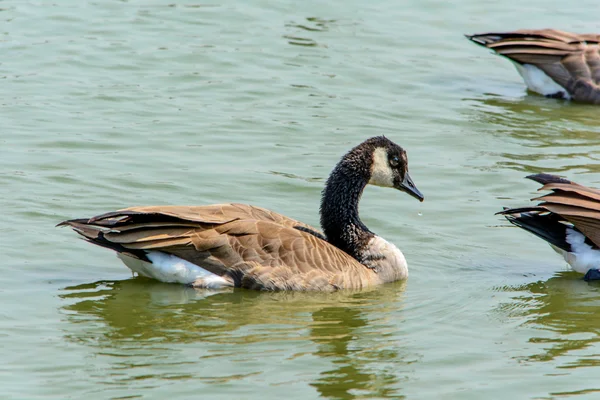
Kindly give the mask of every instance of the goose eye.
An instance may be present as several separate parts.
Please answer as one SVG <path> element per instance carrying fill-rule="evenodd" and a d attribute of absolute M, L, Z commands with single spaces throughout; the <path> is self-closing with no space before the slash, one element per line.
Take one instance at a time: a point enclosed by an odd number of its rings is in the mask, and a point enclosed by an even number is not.
<path fill-rule="evenodd" d="M 396 156 L 392 156 L 394 157 L 390 158 L 389 162 L 392 167 L 397 167 L 399 164 L 399 158 Z"/>

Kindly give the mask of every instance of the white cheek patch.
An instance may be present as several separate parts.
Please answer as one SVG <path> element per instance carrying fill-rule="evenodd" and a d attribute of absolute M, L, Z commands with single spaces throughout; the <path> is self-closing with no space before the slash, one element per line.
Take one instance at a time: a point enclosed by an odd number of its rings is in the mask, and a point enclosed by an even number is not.
<path fill-rule="evenodd" d="M 376 148 L 373 154 L 373 161 L 371 169 L 371 177 L 368 183 L 372 185 L 384 187 L 394 187 L 393 182 L 393 172 L 390 166 L 388 161 L 388 157 L 386 149 L 382 148 Z"/>

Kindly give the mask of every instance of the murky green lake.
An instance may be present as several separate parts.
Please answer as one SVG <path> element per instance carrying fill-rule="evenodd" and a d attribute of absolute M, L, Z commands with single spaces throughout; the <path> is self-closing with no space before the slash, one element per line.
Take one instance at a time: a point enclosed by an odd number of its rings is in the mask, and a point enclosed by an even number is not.
<path fill-rule="evenodd" d="M 600 398 L 600 285 L 583 282 L 543 241 L 507 225 L 494 211 L 526 203 L 538 186 L 522 177 L 540 171 L 562 174 L 584 184 L 600 186 L 600 108 L 529 96 L 511 64 L 466 41 L 461 34 L 493 30 L 553 27 L 579 32 L 598 31 L 598 2 L 493 1 L 435 2 L 283 1 L 203 2 L 169 0 L 109 1 L 0 1 L 0 253 L 0 397 L 8 399 L 309 399 L 313 398 L 508 399 Z M 330 170 L 345 151 L 370 136 L 385 134 L 408 150 L 412 177 L 426 197 L 424 204 L 393 190 L 368 187 L 361 206 L 362 219 L 371 229 L 401 247 L 409 262 L 410 280 L 364 292 L 325 294 L 236 292 L 212 294 L 134 277 L 111 252 L 85 243 L 69 230 L 53 228 L 60 221 L 134 205 L 242 202 L 261 205 L 317 226 L 320 191 Z"/>

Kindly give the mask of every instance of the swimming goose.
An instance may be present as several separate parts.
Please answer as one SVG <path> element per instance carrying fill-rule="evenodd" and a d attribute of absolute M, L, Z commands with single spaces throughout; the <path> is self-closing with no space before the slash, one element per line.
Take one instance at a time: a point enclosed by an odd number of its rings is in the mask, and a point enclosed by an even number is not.
<path fill-rule="evenodd" d="M 600 280 L 600 190 L 589 188 L 560 177 L 548 174 L 537 174 L 526 177 L 544 185 L 538 190 L 549 190 L 553 192 L 531 200 L 543 201 L 535 206 L 516 208 L 507 208 L 498 213 L 505 216 L 511 223 L 532 233 L 548 242 L 566 261 L 576 271 L 585 274 L 584 280 Z"/>
<path fill-rule="evenodd" d="M 489 33 L 470 35 L 464 35 L 469 39 L 477 44 L 491 49 L 498 54 L 506 57 L 513 62 L 530 90 L 548 97 L 570 99 L 581 102 L 600 104 L 600 34 L 577 34 L 551 29 L 541 30 L 521 30 L 503 33 Z"/>
<path fill-rule="evenodd" d="M 370 231 L 359 218 L 358 207 L 363 190 L 367 184 L 398 189 L 422 201 L 424 197 L 414 184 L 408 172 L 408 162 L 405 150 L 385 137 L 372 137 L 350 150 L 333 169 L 322 193 L 320 212 L 323 232 L 293 219 L 263 208 L 241 204 L 222 204 L 202 206 L 165 206 L 133 207 L 88 218 L 63 221 L 58 226 L 69 226 L 90 242 L 116 251 L 123 262 L 135 273 L 165 282 L 175 282 L 201 288 L 241 287 L 263 290 L 307 290 L 330 291 L 349 288 L 358 289 L 407 278 L 408 272 L 405 257 L 397 247 Z"/>

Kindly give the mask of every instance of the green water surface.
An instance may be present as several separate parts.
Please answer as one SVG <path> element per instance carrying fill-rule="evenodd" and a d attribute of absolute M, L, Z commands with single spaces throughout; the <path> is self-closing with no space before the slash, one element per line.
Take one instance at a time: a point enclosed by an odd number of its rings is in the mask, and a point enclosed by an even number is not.
<path fill-rule="evenodd" d="M 598 2 L 499 1 L 273 1 L 261 0 L 209 2 L 167 0 L 79 1 L 0 1 L 0 399 L 352 399 L 375 398 L 440 399 L 600 399 L 600 285 L 583 282 L 544 242 L 512 227 L 494 213 L 504 206 L 526 205 L 538 186 L 522 177 L 540 171 L 562 174 L 581 183 L 600 187 L 600 109 L 529 95 L 512 65 L 465 40 L 461 34 L 495 30 L 554 27 L 579 32 L 598 31 Z M 426 198 L 424 204 L 394 190 L 368 187 L 361 204 L 362 219 L 371 229 L 403 250 L 410 267 L 410 280 L 363 292 L 329 294 L 236 292 L 209 293 L 134 277 L 111 252 L 80 241 L 71 230 L 53 228 L 59 221 L 136 205 L 241 202 L 263 206 L 318 226 L 319 195 L 329 171 L 344 152 L 370 136 L 385 134 L 408 150 L 411 175 Z"/>

